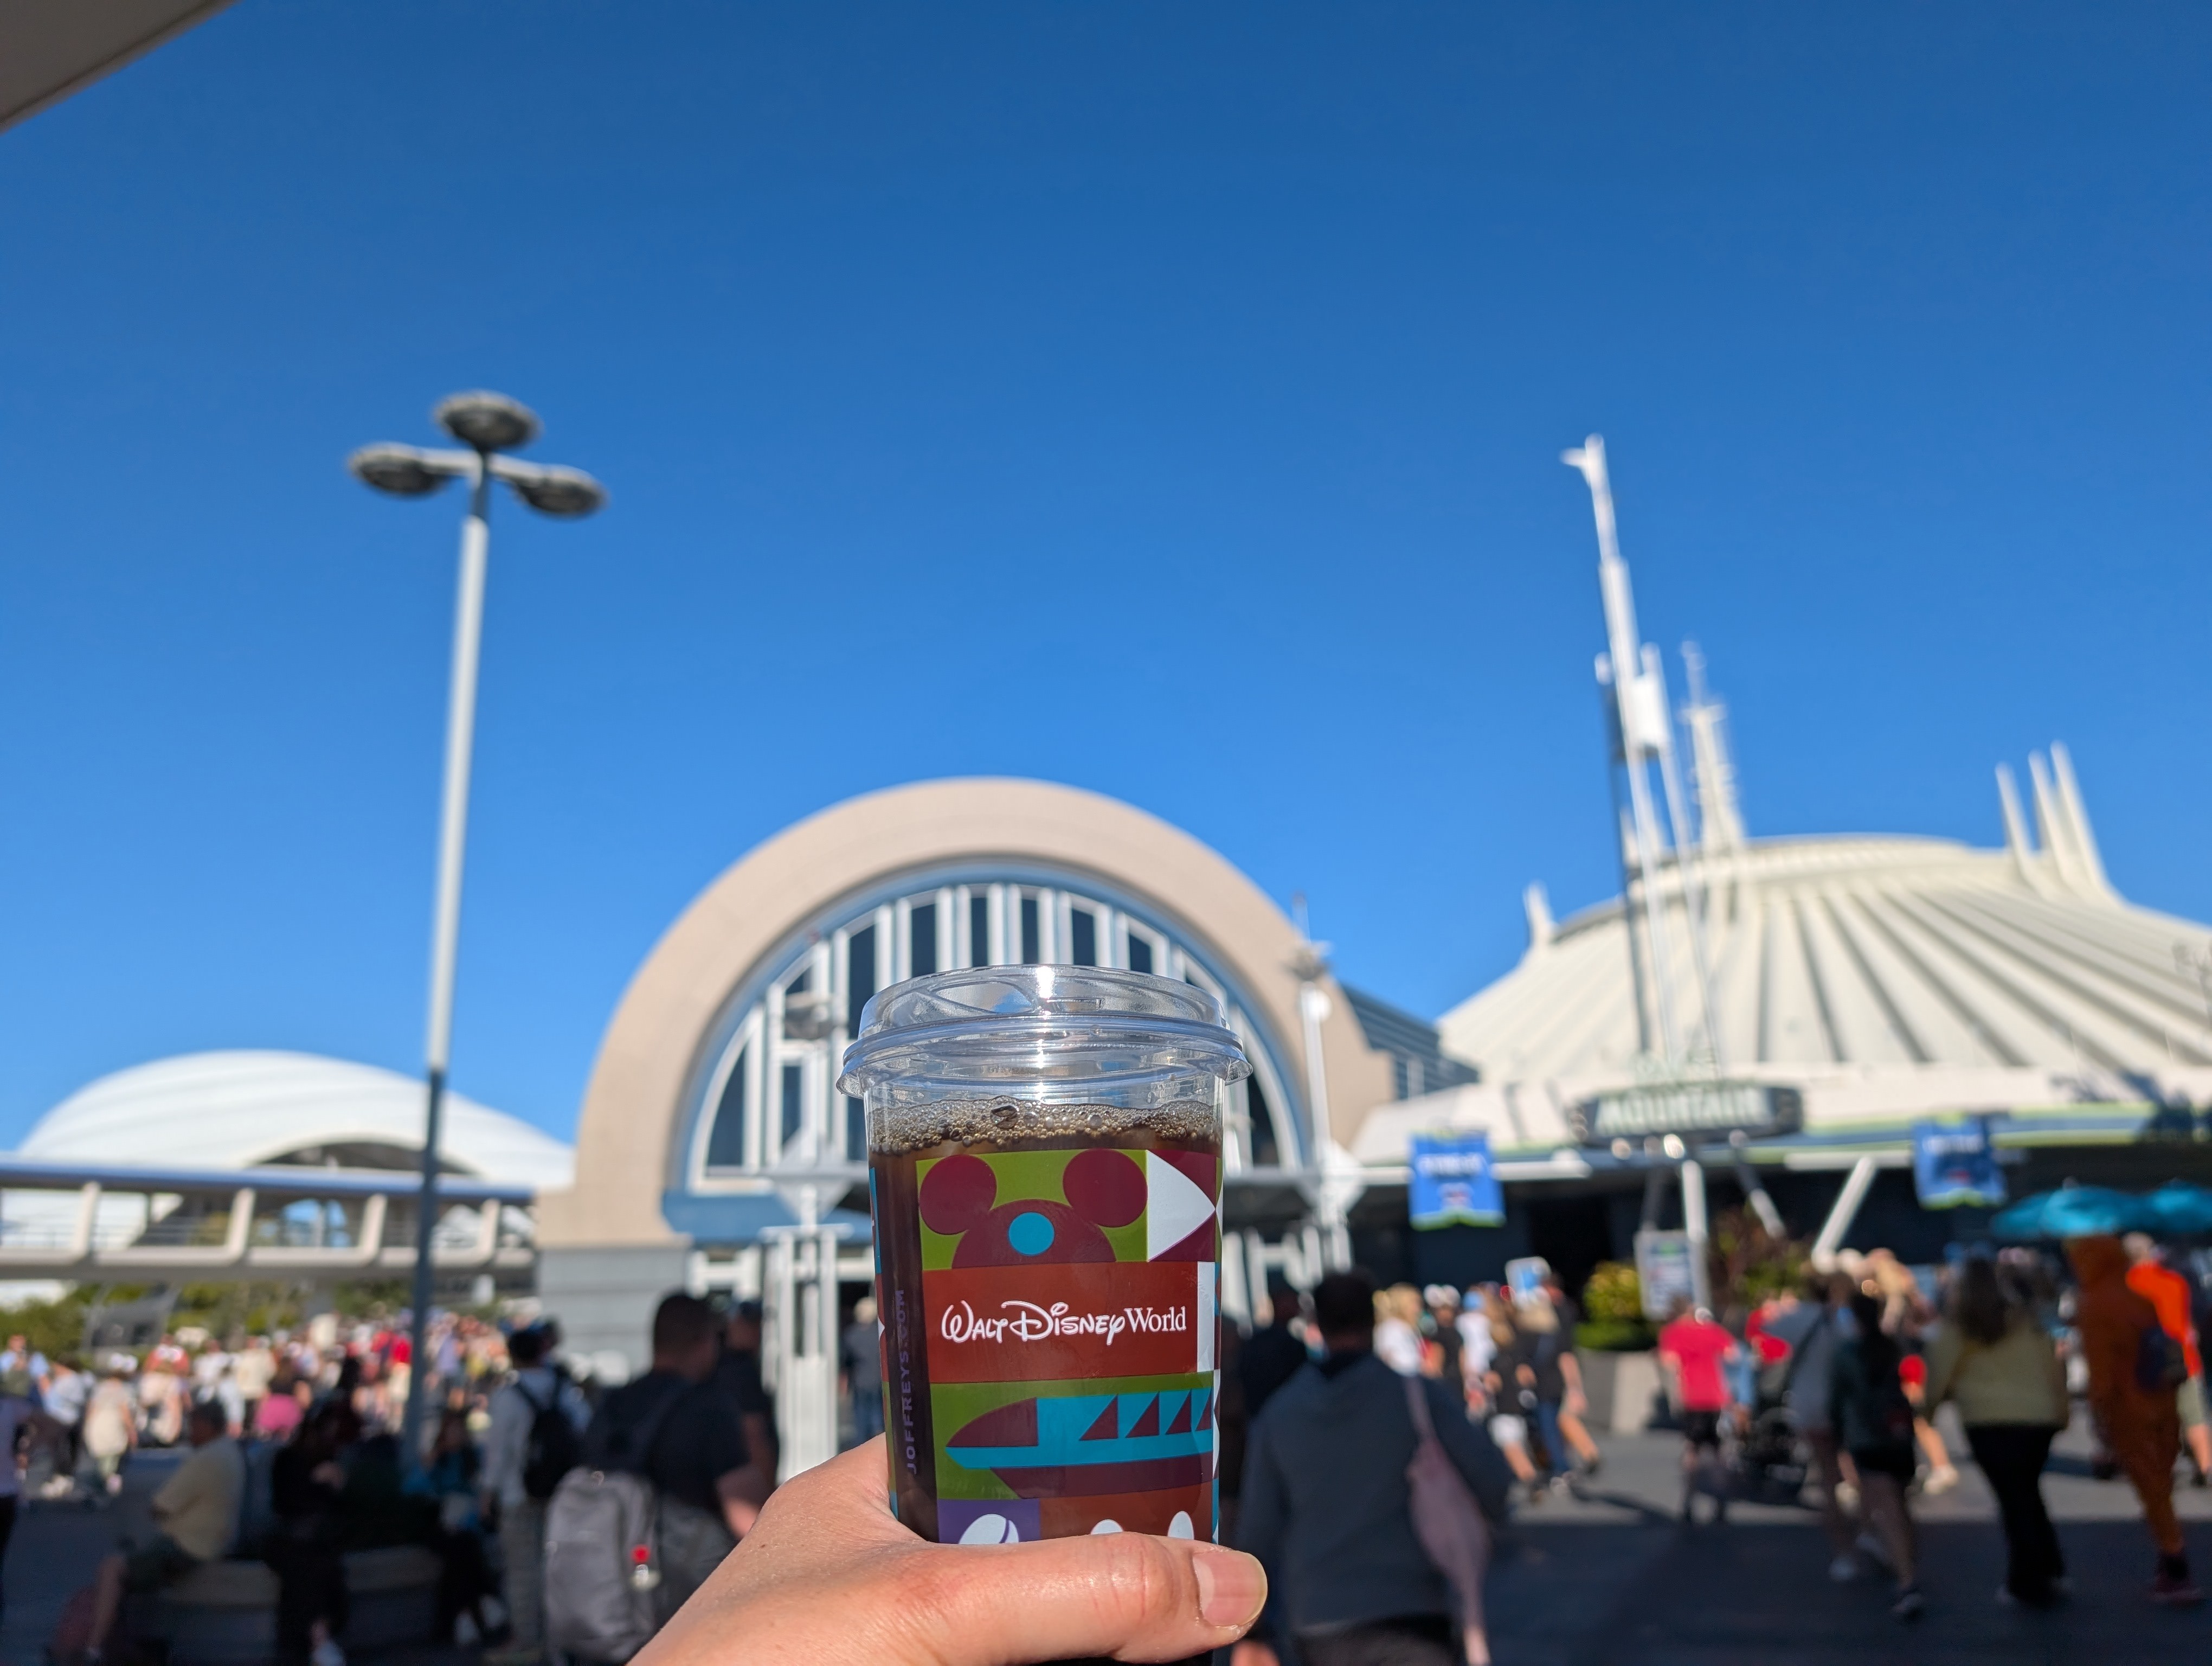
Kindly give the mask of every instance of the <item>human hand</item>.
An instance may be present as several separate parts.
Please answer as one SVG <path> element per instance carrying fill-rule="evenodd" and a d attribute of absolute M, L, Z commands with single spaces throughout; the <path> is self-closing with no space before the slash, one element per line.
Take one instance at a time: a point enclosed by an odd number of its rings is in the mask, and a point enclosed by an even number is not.
<path fill-rule="evenodd" d="M 1271 1645 L 1249 1638 L 1236 1644 L 1231 1653 L 1231 1666 L 1279 1666 L 1279 1657 Z"/>
<path fill-rule="evenodd" d="M 1099 1655 L 1132 1663 L 1179 1660 L 1236 1642 L 1259 1615 L 1266 1594 L 1265 1575 L 1252 1557 L 1208 1545 L 1128 1533 L 1004 1546 L 932 1546 L 892 1518 L 886 1506 L 886 1461 L 881 1436 L 780 1487 L 762 1511 L 757 1526 L 635 1662 L 641 1666 L 1003 1666 Z"/>

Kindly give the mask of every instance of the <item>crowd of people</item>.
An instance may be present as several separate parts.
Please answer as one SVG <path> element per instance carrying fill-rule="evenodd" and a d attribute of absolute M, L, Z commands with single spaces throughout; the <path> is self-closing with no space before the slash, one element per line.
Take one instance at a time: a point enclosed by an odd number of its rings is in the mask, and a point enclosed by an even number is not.
<path fill-rule="evenodd" d="M 110 1508 L 136 1456 L 175 1446 L 183 1456 L 150 1500 L 155 1532 L 108 1556 L 64 1620 L 61 1652 L 100 1662 L 127 1627 L 130 1598 L 175 1585 L 206 1564 L 239 1556 L 263 1560 L 276 1575 L 278 1657 L 340 1666 L 347 1614 L 346 1558 L 353 1551 L 416 1544 L 437 1555 L 437 1628 L 447 1637 L 487 1645 L 486 1659 L 514 1666 L 544 1658 L 545 1528 L 548 1503 L 565 1473 L 588 1462 L 639 1468 L 659 1490 L 667 1605 L 679 1605 L 750 1526 L 775 1477 L 775 1413 L 761 1367 L 758 1304 L 738 1303 L 722 1314 L 690 1296 L 672 1295 L 655 1318 L 652 1369 L 630 1383 L 603 1390 L 558 1359 L 558 1325 L 436 1314 L 430 1329 L 422 1456 L 405 1463 L 398 1441 L 413 1363 L 404 1323 L 332 1325 L 224 1341 L 191 1329 L 164 1336 L 146 1352 L 46 1356 L 15 1335 L 0 1353 L 0 1432 L 15 1461 L 0 1468 L 0 1560 L 22 1493 L 52 1505 Z"/>
<path fill-rule="evenodd" d="M 1802 1291 L 1771 1296 L 1728 1325 L 1684 1304 L 1658 1335 L 1657 1353 L 1684 1436 L 1682 1517 L 1691 1521 L 1696 1499 L 1709 1495 L 1717 1518 L 1762 1463 L 1802 1462 L 1828 1535 L 1830 1578 L 1842 1584 L 1883 1575 L 1893 1582 L 1892 1612 L 1907 1620 L 1924 1611 L 1911 1503 L 1957 1485 L 1958 1469 L 1934 1418 L 1949 1402 L 1997 1503 L 2008 1553 L 1999 1601 L 2039 1609 L 2062 1600 L 2072 1588 L 2039 1484 L 2054 1439 L 2072 1423 L 2076 1391 L 2086 1405 L 2100 1476 L 2124 1474 L 2139 1497 L 2155 1552 L 2149 1595 L 2164 1604 L 2199 1603 L 2172 1499 L 2178 1461 L 2198 1487 L 2212 1481 L 2212 1446 L 2197 1322 L 2197 1288 L 2146 1235 L 2075 1238 L 2065 1247 L 2067 1280 L 2036 1250 L 1968 1255 L 1938 1275 L 1931 1290 L 1887 1251 L 1843 1256 L 1836 1270 L 1808 1272 Z"/>
<path fill-rule="evenodd" d="M 404 1542 L 436 1553 L 439 1626 L 500 1666 L 542 1661 L 570 1591 L 547 1560 L 560 1483 L 576 1470 L 633 1475 L 652 1497 L 658 1523 L 648 1632 L 669 1620 L 759 1523 L 778 1475 L 775 1408 L 763 1378 L 759 1308 L 671 1293 L 654 1314 L 650 1370 L 604 1392 L 562 1365 L 556 1325 L 440 1316 L 432 1329 L 423 1454 L 404 1464 L 397 1437 L 412 1365 L 404 1329 L 368 1324 L 240 1342 L 180 1331 L 144 1353 L 47 1359 L 15 1336 L 0 1352 L 0 1434 L 17 1454 L 0 1494 L 0 1557 L 19 1491 L 106 1508 L 134 1452 L 173 1444 L 190 1450 L 151 1501 L 156 1535 L 106 1560 L 81 1606 L 82 1657 L 102 1659 L 137 1593 L 155 1591 L 225 1556 L 258 1557 L 276 1575 L 279 1657 L 326 1666 L 343 1662 L 348 1552 Z M 2085 1408 L 2101 1475 L 2124 1477 L 2138 1496 L 2156 1554 L 2149 1594 L 2162 1603 L 2200 1602 L 2172 1500 L 2177 1467 L 2201 1487 L 2212 1468 L 2194 1283 L 2145 1237 L 2073 1240 L 2062 1263 L 2027 1250 L 1966 1256 L 1931 1280 L 1875 1250 L 1719 1318 L 1681 1302 L 1656 1340 L 1667 1417 L 1683 1436 L 1681 1516 L 1724 1520 L 1731 1499 L 1815 1503 L 1827 1533 L 1828 1576 L 1841 1584 L 1887 1578 L 1899 1619 L 1923 1611 L 1913 1502 L 1957 1483 L 1958 1468 L 1934 1420 L 1948 1403 L 1996 1501 L 2009 1555 L 2001 1601 L 2039 1609 L 2069 1593 L 2064 1549 L 2041 1496 L 2052 1440 Z M 1492 1541 L 1513 1511 L 1576 1490 L 1601 1468 L 1571 1297 L 1541 1266 L 1508 1286 L 1375 1287 L 1359 1273 L 1335 1274 L 1304 1293 L 1274 1281 L 1267 1323 L 1224 1341 L 1220 1462 L 1224 1536 L 1267 1565 L 1274 1592 L 1241 1666 L 1266 1666 L 1284 1642 L 1318 1666 L 1384 1659 L 1419 1666 L 1488 1661 L 1481 1588 Z M 863 1300 L 842 1338 L 849 1445 L 881 1429 L 878 1327 Z"/>
<path fill-rule="evenodd" d="M 228 1433 L 236 1439 L 283 1440 L 298 1429 L 307 1408 L 344 1383 L 347 1397 L 368 1432 L 398 1430 L 411 1371 L 410 1338 L 404 1329 L 363 1322 L 342 1328 L 327 1320 L 300 1332 L 249 1336 L 232 1347 L 195 1328 L 165 1335 L 142 1355 L 118 1349 L 48 1358 L 15 1335 L 0 1353 L 0 1394 L 29 1402 L 42 1414 L 52 1438 L 33 1454 L 44 1457 L 38 1491 L 47 1499 L 81 1495 L 95 1505 L 118 1488 L 120 1463 L 134 1449 L 175 1446 L 186 1440 L 190 1410 L 203 1404 L 216 1408 Z M 438 1315 L 430 1333 L 435 1379 L 452 1391 L 476 1395 L 507 1369 L 506 1336 L 498 1326 L 472 1316 Z"/>
<path fill-rule="evenodd" d="M 1998 1602 L 2035 1609 L 2061 1602 L 2073 1589 L 2040 1483 L 2053 1441 L 2084 1404 L 2102 1476 L 2124 1475 L 2139 1497 L 2155 1554 L 2148 1594 L 2160 1604 L 2201 1602 L 2172 1500 L 2178 1465 L 2199 1487 L 2211 1469 L 2196 1286 L 2148 1237 L 2075 1239 L 2061 1266 L 2029 1250 L 1967 1255 L 1928 1283 L 1886 1250 L 1856 1256 L 1722 1319 L 1681 1301 L 1656 1337 L 1666 1416 L 1683 1436 L 1681 1518 L 1694 1523 L 1700 1499 L 1723 1522 L 1731 1499 L 1817 1503 L 1830 1542 L 1829 1577 L 1841 1584 L 1886 1577 L 1892 1613 L 1908 1622 L 1923 1613 L 1913 1501 L 1956 1487 L 1960 1471 L 1934 1420 L 1949 1403 L 1996 1502 L 2008 1556 Z M 1479 1578 L 1449 1578 L 1453 1566 L 1480 1567 L 1514 1499 L 1533 1505 L 1596 1472 L 1602 1458 L 1589 1428 L 1573 1304 L 1548 1274 L 1527 1286 L 1372 1290 L 1354 1274 L 1328 1280 L 1307 1298 L 1280 1285 L 1271 1293 L 1274 1321 L 1244 1341 L 1233 1365 L 1242 1417 L 1223 1454 L 1232 1540 L 1267 1564 L 1276 1595 L 1241 1655 L 1241 1666 L 1269 1666 L 1285 1636 L 1310 1660 L 1438 1665 L 1488 1660 Z M 1427 1420 L 1477 1510 L 1464 1513 L 1461 1552 L 1417 1531 L 1425 1512 L 1406 1455 L 1428 1445 Z M 1422 1394 L 1402 1403 L 1396 1383 L 1422 1381 Z"/>

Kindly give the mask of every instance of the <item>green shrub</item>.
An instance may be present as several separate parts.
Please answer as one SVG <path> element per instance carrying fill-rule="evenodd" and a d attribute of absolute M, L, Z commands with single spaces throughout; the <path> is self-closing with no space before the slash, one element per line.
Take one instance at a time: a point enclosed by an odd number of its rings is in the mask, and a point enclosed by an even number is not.
<path fill-rule="evenodd" d="M 1631 1263 L 1618 1262 L 1601 1262 L 1593 1271 L 1583 1290 L 1582 1304 L 1585 1315 L 1591 1322 L 1644 1322 L 1640 1283 L 1636 1268 Z"/>
<path fill-rule="evenodd" d="M 1656 1335 L 1651 1325 L 1639 1318 L 1635 1320 L 1606 1320 L 1585 1322 L 1576 1328 L 1577 1347 L 1587 1352 L 1613 1353 L 1647 1351 L 1655 1345 Z"/>
<path fill-rule="evenodd" d="M 1714 1309 L 1717 1314 L 1753 1307 L 1767 1298 L 1796 1289 L 1801 1286 L 1810 1251 L 1808 1243 L 1770 1237 L 1754 1213 L 1746 1207 L 1721 1212 L 1711 1222 L 1709 1264 Z"/>
<path fill-rule="evenodd" d="M 58 1356 L 76 1354 L 81 1351 L 87 1313 L 90 1304 L 88 1286 L 79 1286 L 54 1299 L 32 1301 L 0 1310 L 0 1334 L 24 1335 L 33 1349 L 52 1359 Z"/>

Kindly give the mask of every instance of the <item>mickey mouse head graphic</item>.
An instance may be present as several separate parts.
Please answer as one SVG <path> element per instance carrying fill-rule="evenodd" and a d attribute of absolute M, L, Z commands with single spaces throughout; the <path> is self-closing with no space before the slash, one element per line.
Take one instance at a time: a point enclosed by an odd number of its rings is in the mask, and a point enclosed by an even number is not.
<path fill-rule="evenodd" d="M 1121 1228 L 1137 1220 L 1146 1207 L 1147 1189 L 1144 1171 L 1132 1157 L 1117 1151 L 1091 1148 L 1071 1158 L 1061 1177 L 1066 1205 L 1037 1197 L 997 1203 L 998 1175 L 982 1158 L 965 1154 L 942 1159 L 933 1166 L 921 1183 L 919 1202 L 922 1221 L 933 1232 L 960 1238 L 951 1265 L 956 1268 L 1006 1267 L 1046 1263 L 1112 1262 L 1117 1256 L 1100 1227 Z"/>

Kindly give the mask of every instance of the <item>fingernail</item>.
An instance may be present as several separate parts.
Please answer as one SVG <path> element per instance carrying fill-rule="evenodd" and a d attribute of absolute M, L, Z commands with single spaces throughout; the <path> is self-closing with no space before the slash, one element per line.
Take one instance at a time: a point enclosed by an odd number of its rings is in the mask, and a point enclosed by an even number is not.
<path fill-rule="evenodd" d="M 1201 1618 L 1210 1625 L 1224 1627 L 1246 1626 L 1256 1618 L 1265 1601 L 1266 1578 L 1260 1564 L 1249 1555 L 1227 1550 L 1199 1550 L 1193 1554 L 1193 1569 L 1199 1590 Z"/>

